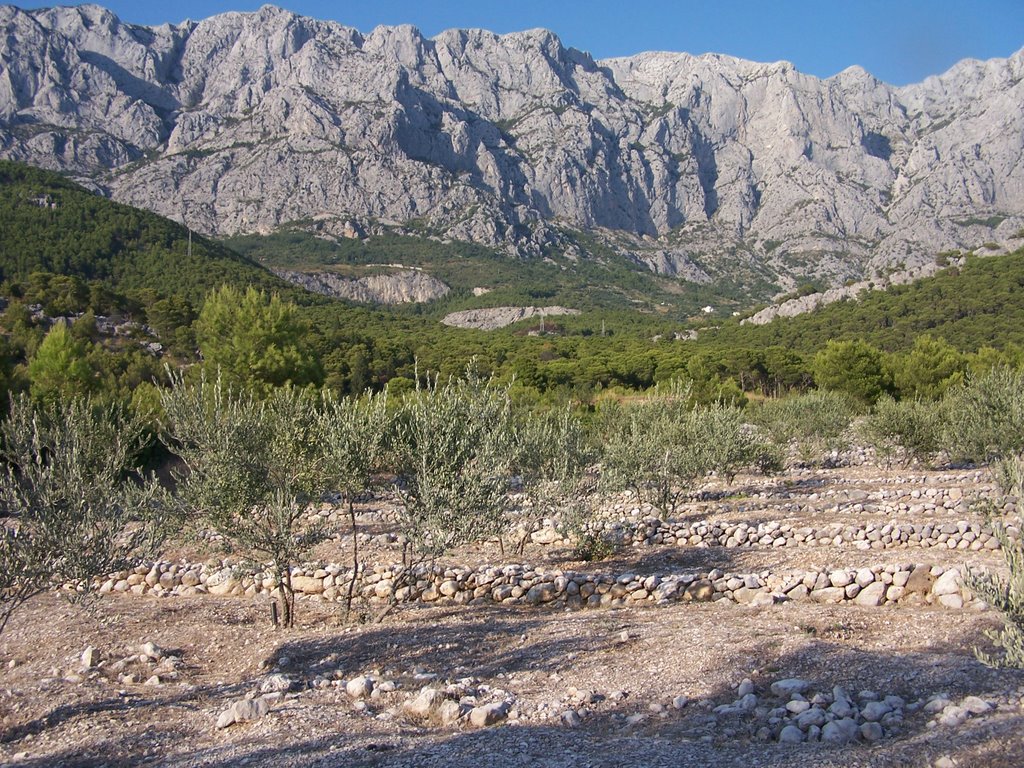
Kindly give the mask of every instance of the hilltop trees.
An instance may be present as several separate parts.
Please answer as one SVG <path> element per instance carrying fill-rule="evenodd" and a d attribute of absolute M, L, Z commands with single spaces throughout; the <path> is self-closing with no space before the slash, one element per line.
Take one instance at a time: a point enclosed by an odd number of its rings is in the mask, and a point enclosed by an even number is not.
<path fill-rule="evenodd" d="M 308 327 L 299 316 L 295 305 L 250 287 L 244 293 L 226 284 L 207 298 L 196 322 L 196 337 L 205 362 L 212 372 L 219 370 L 225 381 L 233 387 L 248 386 L 263 392 L 288 383 L 298 386 L 320 382 L 321 374 L 315 357 L 307 347 Z"/>
<path fill-rule="evenodd" d="M 89 394 L 95 387 L 95 379 L 86 359 L 86 345 L 74 337 L 66 325 L 58 321 L 46 335 L 28 366 L 28 374 L 31 381 L 30 391 L 34 401 L 52 405 L 59 400 L 68 400 Z"/>
<path fill-rule="evenodd" d="M 874 403 L 880 395 L 893 389 L 891 379 L 885 368 L 882 353 L 870 344 L 859 340 L 847 341 L 830 341 L 815 356 L 813 362 L 814 379 L 820 387 L 845 394 L 854 399 L 866 404 Z"/>

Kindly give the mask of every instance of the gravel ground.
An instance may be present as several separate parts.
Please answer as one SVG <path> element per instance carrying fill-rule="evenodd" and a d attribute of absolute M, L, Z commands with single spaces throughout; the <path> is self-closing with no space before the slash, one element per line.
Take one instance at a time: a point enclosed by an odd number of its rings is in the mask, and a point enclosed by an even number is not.
<path fill-rule="evenodd" d="M 402 607 L 378 624 L 343 625 L 339 605 L 301 601 L 298 628 L 284 633 L 269 628 L 267 602 L 248 598 L 103 596 L 82 608 L 47 594 L 16 615 L 0 639 L 0 764 L 14 766 L 402 766 L 752 766 L 1024 766 L 1024 671 L 991 670 L 974 659 L 973 647 L 990 647 L 983 631 L 999 625 L 994 612 L 915 606 L 871 608 L 791 602 L 756 608 L 722 601 L 575 611 L 556 607 Z M 999 564 L 999 553 L 930 550 L 862 551 L 839 547 L 760 549 L 637 547 L 597 564 L 568 563 L 558 547 L 532 547 L 520 561 L 609 572 L 717 567 L 737 571 L 818 566 L 842 567 L 903 562 Z M 765 729 L 765 710 L 787 703 L 771 693 L 772 682 L 797 676 L 809 682 L 808 696 L 842 686 L 855 698 L 866 691 L 907 701 L 904 715 L 878 741 L 841 746 L 823 743 L 779 744 Z M 402 705 L 426 685 L 457 688 L 468 703 L 508 702 L 508 717 L 494 727 L 426 723 L 409 716 Z M 216 720 L 234 701 L 254 695 L 277 673 L 286 675 L 293 689 L 272 696 L 267 715 L 219 730 Z M 955 725 L 941 725 L 920 706 L 939 693 L 955 703 L 976 695 L 990 708 Z M 355 700 L 341 683 L 363 675 L 377 679 L 378 690 L 371 698 Z M 865 470 L 835 471 L 824 484 L 864 483 Z M 480 547 L 458 554 L 452 561 L 495 560 L 494 548 Z M 757 698 L 758 710 L 720 711 L 741 699 L 741 685 Z M 99 665 L 83 668 L 82 653 L 90 646 L 98 651 Z M 147 641 L 163 650 L 139 660 Z M 569 709 L 581 716 L 578 725 L 562 721 Z"/>

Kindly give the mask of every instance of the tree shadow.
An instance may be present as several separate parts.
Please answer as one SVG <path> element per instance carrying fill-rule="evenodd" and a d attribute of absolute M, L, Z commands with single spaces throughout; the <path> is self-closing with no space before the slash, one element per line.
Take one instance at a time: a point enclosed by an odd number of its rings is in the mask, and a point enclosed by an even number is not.
<path fill-rule="evenodd" d="M 139 734 L 91 744 L 88 755 L 70 748 L 56 755 L 10 762 L 12 766 L 66 765 L 76 768 L 130 765 L 224 768 L 237 765 L 439 767 L 529 765 L 549 766 L 692 765 L 806 766 L 820 768 L 855 766 L 923 768 L 949 753 L 963 765 L 1020 766 L 1022 713 L 1003 710 L 969 720 L 954 731 L 929 730 L 925 713 L 908 714 L 896 735 L 871 745 L 779 744 L 757 736 L 763 717 L 746 714 L 712 714 L 713 707 L 736 701 L 739 678 L 750 675 L 761 704 L 774 707 L 782 701 L 770 695 L 770 683 L 785 676 L 808 679 L 814 691 L 828 692 L 840 684 L 854 696 L 866 689 L 903 696 L 908 702 L 936 693 L 950 692 L 955 700 L 968 693 L 996 699 L 1024 686 L 1024 673 L 984 668 L 966 649 L 979 640 L 972 630 L 948 633 L 939 645 L 907 639 L 903 650 L 875 649 L 857 644 L 862 612 L 882 609 L 831 608 L 811 613 L 810 641 L 781 653 L 778 638 L 754 635 L 732 646 L 699 679 L 728 680 L 702 689 L 698 700 L 679 710 L 656 713 L 647 706 L 652 701 L 641 688 L 619 701 L 604 699 L 576 729 L 543 722 L 481 729 L 426 727 L 400 720 L 395 727 L 377 726 L 376 716 L 386 705 L 371 703 L 362 726 L 337 728 L 291 741 L 287 737 L 288 720 L 273 717 L 231 732 L 221 743 L 180 751 L 158 751 Z M 578 664 L 599 664 L 607 652 L 629 654 L 629 645 L 619 640 L 621 628 L 651 618 L 642 611 L 571 612 L 503 607 L 472 609 L 453 607 L 405 611 L 402 624 L 383 625 L 356 633 L 300 637 L 284 641 L 266 661 L 272 665 L 287 657 L 289 670 L 299 670 L 306 680 L 339 668 L 352 675 L 373 668 L 397 668 L 405 694 L 412 695 L 419 686 L 471 675 L 495 684 L 521 672 L 553 674 Z M 207 687 L 175 699 L 146 699 L 130 705 L 106 700 L 77 711 L 55 709 L 64 720 L 80 715 L 109 713 L 123 706 L 187 705 L 200 697 L 237 697 L 250 683 Z M 164 715 L 159 736 L 188 742 L 188 731 Z M 415 668 L 427 669 L 438 677 L 415 679 Z M 313 706 L 338 707 L 338 703 L 317 701 Z M 630 724 L 628 717 L 644 714 L 641 721 Z"/>

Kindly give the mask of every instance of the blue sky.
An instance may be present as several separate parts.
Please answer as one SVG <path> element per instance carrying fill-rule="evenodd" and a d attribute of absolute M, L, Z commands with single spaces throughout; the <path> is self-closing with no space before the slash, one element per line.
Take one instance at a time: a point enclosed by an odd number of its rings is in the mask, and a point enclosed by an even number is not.
<path fill-rule="evenodd" d="M 335 20 L 367 32 L 379 24 L 412 23 L 429 36 L 449 27 L 481 27 L 501 33 L 537 27 L 553 29 L 566 45 L 589 51 L 597 58 L 626 55 L 648 50 L 684 51 L 696 54 L 712 51 L 760 61 L 790 60 L 803 72 L 824 78 L 857 63 L 882 80 L 900 85 L 942 72 L 961 58 L 1006 57 L 1024 46 L 1024 0 L 773 0 L 511 0 L 364 0 L 344 2 L 321 0 L 282 0 L 277 4 L 304 15 Z M 108 0 L 105 4 L 125 21 L 152 24 L 202 18 L 228 10 L 256 10 L 262 3 L 257 0 L 178 0 L 168 3 L 137 0 Z M 21 8 L 41 7 L 51 3 L 16 3 Z"/>

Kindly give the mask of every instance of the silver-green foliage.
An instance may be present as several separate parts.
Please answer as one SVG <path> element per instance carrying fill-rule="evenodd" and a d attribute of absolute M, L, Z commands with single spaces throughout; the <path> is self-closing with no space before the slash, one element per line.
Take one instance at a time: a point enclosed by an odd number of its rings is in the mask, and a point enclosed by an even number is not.
<path fill-rule="evenodd" d="M 353 572 L 348 586 L 346 605 L 350 611 L 359 564 L 357 525 L 354 503 L 357 497 L 371 489 L 375 474 L 384 468 L 387 451 L 387 439 L 390 434 L 390 420 L 386 394 L 377 395 L 370 393 L 361 398 L 337 398 L 327 392 L 317 415 L 317 440 L 323 461 L 324 476 L 328 486 L 341 494 L 349 516 L 353 551 Z"/>
<path fill-rule="evenodd" d="M 223 535 L 228 547 L 250 558 L 268 560 L 278 587 L 278 600 L 285 627 L 293 623 L 294 598 L 290 580 L 291 566 L 308 555 L 311 547 L 323 539 L 324 529 L 306 514 L 309 503 L 319 499 L 326 486 L 322 457 L 318 454 L 316 404 L 314 395 L 292 388 L 275 389 L 266 400 L 259 400 L 250 393 L 237 393 L 204 378 L 196 385 L 187 384 L 179 375 L 162 394 L 162 404 L 167 416 L 166 430 L 170 447 L 182 460 L 186 469 L 178 477 L 178 494 L 194 521 Z"/>
<path fill-rule="evenodd" d="M 465 377 L 442 384 L 435 379 L 408 394 L 400 409 L 396 425 L 396 455 L 399 465 L 400 525 L 417 556 L 425 558 L 435 557 L 458 545 L 498 535 L 502 528 L 509 498 L 508 491 L 513 455 L 511 402 L 507 392 L 469 373 Z"/>
<path fill-rule="evenodd" d="M 666 514 L 673 514 L 683 496 L 690 492 L 695 481 L 714 470 L 730 481 L 740 467 L 754 461 L 753 438 L 743 429 L 742 411 L 734 407 L 719 404 L 691 407 L 689 385 L 677 382 L 641 401 L 627 406 L 613 405 L 606 408 L 603 440 L 602 481 L 607 489 L 630 488 L 642 499 Z"/>
<path fill-rule="evenodd" d="M 981 462 L 1017 454 L 1024 452 L 1024 370 L 998 367 L 979 377 L 972 377 L 965 382 L 952 388 L 945 397 L 946 427 L 945 443 L 955 457 Z"/>
<path fill-rule="evenodd" d="M 812 391 L 807 393 L 766 401 L 752 411 L 753 420 L 767 433 L 771 440 L 785 450 L 795 445 L 801 460 L 807 463 L 820 461 L 826 451 L 843 449 L 849 446 L 844 436 L 853 416 L 851 403 L 846 397 L 835 392 Z"/>
<path fill-rule="evenodd" d="M 1007 578 L 985 571 L 968 569 L 966 584 L 977 596 L 1002 613 L 1004 626 L 1000 629 L 986 631 L 986 635 L 1004 652 L 999 657 L 976 649 L 977 658 L 989 666 L 1024 669 L 1024 523 L 1018 514 L 1014 525 L 990 509 L 989 516 L 994 534 L 1000 543 L 1008 570 Z M 1024 498 L 1024 458 L 1019 455 L 1001 459 L 993 469 L 1004 493 L 1017 497 L 1018 503 Z"/>
<path fill-rule="evenodd" d="M 883 395 L 876 403 L 873 409 L 858 425 L 858 433 L 866 444 L 874 448 L 877 456 L 888 466 L 895 460 L 908 467 L 914 460 L 926 461 L 939 450 L 942 426 L 941 409 L 937 403 L 919 400 L 894 400 L 890 395 Z"/>
<path fill-rule="evenodd" d="M 522 492 L 528 498 L 535 517 L 540 517 L 569 505 L 581 504 L 589 489 L 587 470 L 593 461 L 595 453 L 583 424 L 570 407 L 564 407 L 539 413 L 533 412 L 515 414 L 512 426 L 512 473 L 520 478 Z M 520 550 L 525 543 L 525 538 L 520 544 Z"/>
<path fill-rule="evenodd" d="M 0 477 L 0 499 L 5 519 L 0 532 L 0 631 L 15 608 L 38 592 L 57 586 L 70 585 L 69 596 L 88 593 L 95 577 L 135 564 L 154 552 L 170 521 L 169 506 L 156 480 L 137 472 L 135 461 L 147 441 L 143 421 L 117 405 L 101 405 L 82 398 L 37 407 L 26 396 L 13 399 L 10 412 L 0 428 L 0 453 L 4 462 Z"/>

